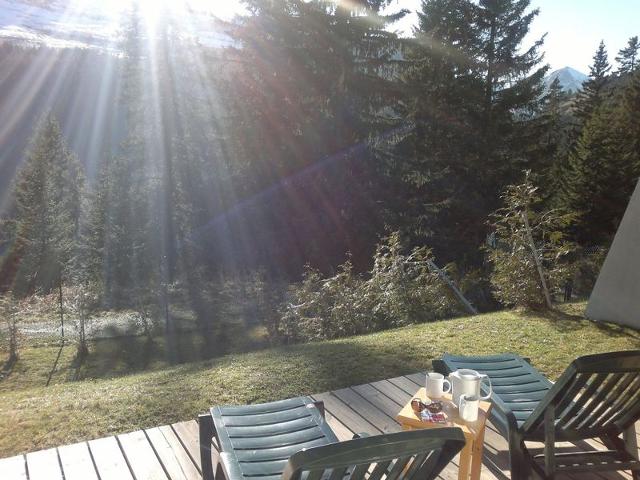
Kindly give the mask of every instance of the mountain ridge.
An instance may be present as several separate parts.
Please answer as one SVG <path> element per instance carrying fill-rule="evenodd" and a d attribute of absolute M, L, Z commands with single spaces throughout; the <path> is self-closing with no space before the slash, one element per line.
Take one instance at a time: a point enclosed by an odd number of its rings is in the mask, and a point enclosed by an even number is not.
<path fill-rule="evenodd" d="M 576 92 L 582 89 L 583 83 L 588 79 L 587 75 L 569 66 L 565 66 L 565 67 L 555 70 L 548 75 L 545 79 L 545 87 L 548 89 L 555 79 L 558 79 L 562 88 L 566 92 Z"/>

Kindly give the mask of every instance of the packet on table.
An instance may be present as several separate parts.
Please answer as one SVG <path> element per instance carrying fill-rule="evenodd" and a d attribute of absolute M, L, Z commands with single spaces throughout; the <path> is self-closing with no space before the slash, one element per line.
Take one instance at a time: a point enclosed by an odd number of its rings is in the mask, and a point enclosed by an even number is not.
<path fill-rule="evenodd" d="M 446 423 L 446 418 L 444 413 L 440 412 L 436 413 L 432 413 L 425 409 L 425 410 L 421 411 L 420 415 L 421 421 L 425 422 L 438 423 Z"/>

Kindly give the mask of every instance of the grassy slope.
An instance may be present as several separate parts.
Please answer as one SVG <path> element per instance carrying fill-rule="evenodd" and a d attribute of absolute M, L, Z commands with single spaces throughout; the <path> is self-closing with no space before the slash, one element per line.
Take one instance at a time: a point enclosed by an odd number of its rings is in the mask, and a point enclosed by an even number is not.
<path fill-rule="evenodd" d="M 63 353 L 62 374 L 55 375 L 51 386 L 43 387 L 57 349 L 26 349 L 11 375 L 0 382 L 0 457 L 71 442 L 193 418 L 212 404 L 257 402 L 328 390 L 395 376 L 428 368 L 432 359 L 441 356 L 444 352 L 485 354 L 512 351 L 531 357 L 535 366 L 554 379 L 572 359 L 583 354 L 605 351 L 640 348 L 640 333 L 610 325 L 597 325 L 576 315 L 585 305 L 573 305 L 573 311 L 539 316 L 508 311 L 418 325 L 374 334 L 335 341 L 270 349 L 246 354 L 230 355 L 212 360 L 124 376 L 95 380 L 73 381 L 69 370 L 70 354 Z"/>

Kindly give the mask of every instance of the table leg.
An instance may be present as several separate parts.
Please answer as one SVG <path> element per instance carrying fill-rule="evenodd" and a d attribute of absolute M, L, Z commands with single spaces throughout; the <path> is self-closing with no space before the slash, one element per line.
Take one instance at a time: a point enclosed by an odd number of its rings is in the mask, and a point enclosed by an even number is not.
<path fill-rule="evenodd" d="M 469 480 L 469 473 L 471 465 L 472 459 L 472 455 L 474 444 L 473 438 L 468 438 L 467 436 L 465 446 L 460 453 L 459 471 L 458 478 L 460 480 Z"/>
<path fill-rule="evenodd" d="M 472 454 L 471 472 L 470 476 L 471 480 L 479 480 L 481 472 L 483 455 L 483 451 L 485 430 L 484 426 L 478 434 L 474 442 Z"/>

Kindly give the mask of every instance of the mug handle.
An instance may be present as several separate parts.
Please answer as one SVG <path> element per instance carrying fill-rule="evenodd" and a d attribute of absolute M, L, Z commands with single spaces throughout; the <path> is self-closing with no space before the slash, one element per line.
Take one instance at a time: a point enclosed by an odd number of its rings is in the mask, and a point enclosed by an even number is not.
<path fill-rule="evenodd" d="M 452 388 L 451 383 L 448 379 L 449 378 L 444 378 L 443 383 L 443 393 L 450 393 Z M 445 387 L 445 383 L 447 386 L 446 390 Z"/>
<path fill-rule="evenodd" d="M 465 394 L 462 394 L 459 399 L 458 411 L 461 417 L 463 412 L 467 402 L 467 399 Z"/>
<path fill-rule="evenodd" d="M 481 374 L 481 382 L 485 380 L 485 378 L 488 382 L 489 388 L 488 394 L 484 396 L 480 396 L 480 400 L 486 400 L 490 398 L 492 394 L 492 386 L 491 381 L 489 376 L 485 374 Z"/>

